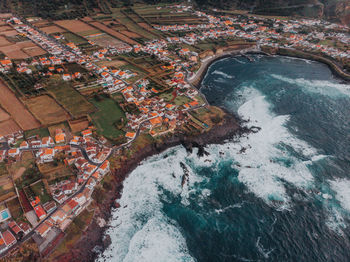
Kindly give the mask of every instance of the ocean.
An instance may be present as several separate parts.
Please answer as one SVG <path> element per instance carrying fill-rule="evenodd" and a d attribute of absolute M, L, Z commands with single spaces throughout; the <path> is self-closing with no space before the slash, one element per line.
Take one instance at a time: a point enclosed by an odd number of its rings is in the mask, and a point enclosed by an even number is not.
<path fill-rule="evenodd" d="M 201 88 L 210 103 L 222 107 L 248 121 L 245 125 L 261 127 L 261 131 L 238 137 L 219 145 L 209 145 L 204 149 L 210 154 L 199 158 L 196 151 L 189 153 L 180 145 L 143 161 L 125 180 L 123 193 L 120 200 L 121 208 L 114 210 L 107 232 L 113 243 L 98 257 L 98 261 L 293 261 L 350 261 L 350 86 L 333 76 L 327 66 L 316 62 L 286 57 L 272 57 L 253 55 L 254 63 L 243 57 L 227 58 L 216 62 L 210 67 Z M 189 182 L 182 187 L 183 164 L 189 172 Z"/>

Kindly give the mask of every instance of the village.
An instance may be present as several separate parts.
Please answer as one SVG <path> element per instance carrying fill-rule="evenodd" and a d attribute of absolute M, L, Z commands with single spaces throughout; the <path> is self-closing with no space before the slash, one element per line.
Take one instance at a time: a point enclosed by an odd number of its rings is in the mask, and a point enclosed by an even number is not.
<path fill-rule="evenodd" d="M 340 65 L 350 65 L 350 37 L 347 27 L 320 20 L 302 19 L 291 19 L 223 14 L 214 9 L 210 14 L 194 10 L 190 5 L 158 5 L 147 9 L 136 9 L 131 13 L 118 9 L 115 16 L 53 21 L 45 21 L 40 18 L 27 19 L 10 14 L 1 17 L 0 30 L 0 105 L 0 173 L 0 252 L 4 255 L 17 252 L 19 246 L 32 239 L 43 257 L 51 255 L 66 237 L 70 227 L 77 218 L 84 217 L 84 224 L 91 220 L 94 214 L 90 207 L 97 201 L 99 192 L 108 190 L 108 184 L 115 168 L 121 165 L 123 159 L 141 149 L 146 143 L 161 140 L 176 133 L 195 134 L 207 131 L 220 121 L 222 111 L 209 105 L 203 96 L 190 81 L 207 58 L 226 50 L 240 50 L 252 48 L 259 51 L 262 46 L 290 48 L 323 55 Z M 170 18 L 156 19 L 158 13 L 167 14 Z M 127 25 L 126 20 L 134 20 L 133 26 Z M 16 38 L 13 43 L 8 40 Z"/>

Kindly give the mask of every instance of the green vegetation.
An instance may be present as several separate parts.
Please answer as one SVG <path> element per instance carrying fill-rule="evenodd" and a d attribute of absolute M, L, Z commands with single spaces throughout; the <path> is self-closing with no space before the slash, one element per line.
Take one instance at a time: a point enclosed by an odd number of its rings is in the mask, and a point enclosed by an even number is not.
<path fill-rule="evenodd" d="M 81 94 L 72 87 L 71 87 L 70 83 L 60 80 L 54 79 L 52 78 L 48 84 L 47 89 L 57 101 L 61 105 L 76 118 L 83 116 L 94 111 L 95 109 L 92 104 L 87 101 Z"/>
<path fill-rule="evenodd" d="M 116 128 L 120 121 L 124 121 L 126 124 L 126 119 L 124 111 L 120 107 L 113 99 L 103 96 L 96 96 L 90 100 L 99 110 L 91 115 L 94 125 L 98 128 L 98 133 L 108 138 L 114 140 L 125 133 L 121 130 Z"/>
<path fill-rule="evenodd" d="M 21 178 L 16 179 L 15 182 L 18 189 L 22 189 L 22 188 L 27 186 L 42 178 L 42 175 L 39 170 L 35 164 L 31 164 L 24 172 Z"/>
<path fill-rule="evenodd" d="M 40 128 L 38 129 L 34 129 L 26 131 L 24 133 L 25 138 L 29 138 L 33 136 L 37 135 L 42 138 L 48 136 L 49 136 L 49 132 L 47 128 Z"/>
<path fill-rule="evenodd" d="M 87 43 L 87 40 L 82 37 L 81 37 L 78 35 L 74 34 L 70 32 L 64 32 L 63 34 L 65 38 L 66 42 L 72 42 L 76 44 L 76 45 L 83 44 Z"/>
<path fill-rule="evenodd" d="M 8 174 L 5 163 L 3 162 L 1 162 L 0 165 L 0 177 L 8 175 Z"/>
<path fill-rule="evenodd" d="M 27 194 L 27 189 L 30 188 L 30 190 L 34 195 L 39 197 L 42 204 L 47 202 L 51 200 L 51 197 L 46 190 L 44 183 L 41 181 L 40 181 L 31 186 L 26 188 L 26 192 Z"/>

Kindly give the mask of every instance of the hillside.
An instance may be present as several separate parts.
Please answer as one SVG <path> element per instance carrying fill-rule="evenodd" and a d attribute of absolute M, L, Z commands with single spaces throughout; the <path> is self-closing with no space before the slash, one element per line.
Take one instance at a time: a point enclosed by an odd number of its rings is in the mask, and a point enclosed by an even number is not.
<path fill-rule="evenodd" d="M 350 0 L 194 0 L 194 4 L 203 8 L 209 8 L 211 7 L 223 9 L 230 9 L 234 8 L 245 9 L 257 14 L 276 15 L 295 15 L 309 17 L 322 17 L 334 21 L 341 22 L 350 25 Z M 136 0 L 34 0 L 6 0 L 0 2 L 0 12 L 13 12 L 27 16 L 34 16 L 49 17 L 57 19 L 73 18 L 90 14 L 97 12 L 109 13 L 110 8 L 131 5 L 136 2 L 140 2 Z M 143 2 L 152 4 L 162 2 L 174 3 L 178 1 L 150 0 L 143 0 Z"/>

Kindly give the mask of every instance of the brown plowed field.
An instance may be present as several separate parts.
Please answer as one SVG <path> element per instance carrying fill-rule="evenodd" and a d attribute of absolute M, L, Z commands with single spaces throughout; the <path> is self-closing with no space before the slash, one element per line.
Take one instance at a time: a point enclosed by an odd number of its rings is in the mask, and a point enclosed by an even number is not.
<path fill-rule="evenodd" d="M 6 25 L 4 26 L 0 26 L 0 32 L 7 31 L 8 30 L 12 30 L 12 27 Z"/>
<path fill-rule="evenodd" d="M 60 27 L 53 25 L 54 26 L 49 26 L 40 28 L 42 31 L 48 34 L 50 34 L 60 32 L 65 32 L 66 30 Z"/>
<path fill-rule="evenodd" d="M 53 99 L 49 96 L 45 95 L 41 95 L 43 96 L 39 96 L 32 98 L 31 98 L 25 101 L 26 104 L 29 109 L 33 114 L 43 125 L 47 125 L 61 122 L 70 119 L 70 117 L 68 113 Z"/>
<path fill-rule="evenodd" d="M 121 31 L 119 32 L 121 33 L 127 36 L 127 37 L 134 38 L 142 38 L 141 36 L 136 33 L 126 30 Z"/>
<path fill-rule="evenodd" d="M 112 29 L 111 29 L 105 25 L 99 22 L 93 22 L 90 24 L 105 32 L 127 43 L 132 45 L 137 44 L 138 44 L 137 42 L 120 33 L 115 31 Z"/>
<path fill-rule="evenodd" d="M 28 130 L 40 127 L 40 125 L 39 121 L 35 119 L 31 113 L 27 110 L 23 104 L 7 86 L 1 80 L 0 83 L 0 103 L 3 108 L 9 113 L 19 126 L 20 127 L 24 130 Z M 0 132 L 1 134 L 1 130 L 0 128 Z"/>
<path fill-rule="evenodd" d="M 20 131 L 21 129 L 16 123 L 13 119 L 9 119 L 9 120 L 4 121 L 0 123 L 0 135 L 6 135 L 11 134 L 15 132 Z"/>
<path fill-rule="evenodd" d="M 87 24 L 79 20 L 58 20 L 60 21 L 55 21 L 56 24 L 64 28 L 65 28 L 74 33 L 77 33 L 90 30 L 94 30 L 94 28 Z"/>
<path fill-rule="evenodd" d="M 0 46 L 0 51 L 2 52 L 11 59 L 24 59 L 28 58 L 32 56 L 45 54 L 46 52 L 38 46 L 32 42 L 30 41 L 26 41 L 22 42 L 18 42 L 18 43 L 5 46 Z M 24 53 L 23 49 L 24 50 L 26 51 Z"/>

